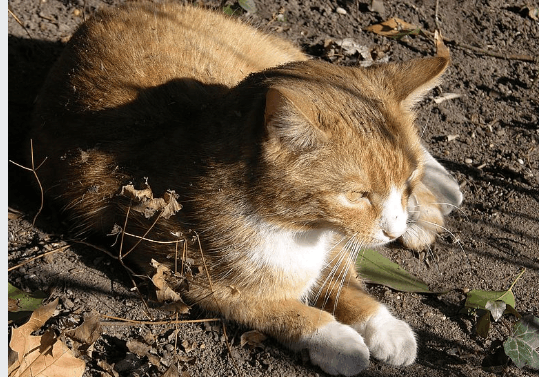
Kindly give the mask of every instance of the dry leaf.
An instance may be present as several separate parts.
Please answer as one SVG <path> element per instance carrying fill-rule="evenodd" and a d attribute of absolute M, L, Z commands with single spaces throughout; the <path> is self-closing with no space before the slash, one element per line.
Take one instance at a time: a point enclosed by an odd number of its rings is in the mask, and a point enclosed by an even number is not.
<path fill-rule="evenodd" d="M 397 18 L 392 18 L 379 24 L 368 26 L 365 30 L 373 32 L 380 35 L 391 37 L 402 37 L 402 36 L 414 33 L 420 33 L 420 28 L 415 25 L 406 22 L 401 19 Z"/>
<path fill-rule="evenodd" d="M 134 211 L 143 213 L 146 218 L 150 218 L 157 212 L 161 212 L 160 216 L 167 219 L 183 208 L 177 201 L 178 195 L 174 191 L 170 190 L 164 193 L 163 198 L 154 198 L 153 193 L 149 185 L 146 183 L 146 188 L 139 190 L 135 189 L 133 185 L 129 185 L 123 186 L 120 195 L 124 196 L 132 200 L 138 204 L 130 208 Z"/>
<path fill-rule="evenodd" d="M 126 345 L 130 352 L 140 357 L 140 358 L 144 358 L 144 357 L 148 358 L 149 362 L 154 365 L 159 365 L 160 363 L 159 358 L 155 355 L 151 353 L 152 347 L 146 344 L 136 340 L 130 340 L 127 341 Z"/>
<path fill-rule="evenodd" d="M 432 99 L 438 104 L 444 102 L 444 101 L 453 99 L 461 97 L 461 94 L 455 93 L 442 93 L 441 95 L 434 98 Z"/>
<path fill-rule="evenodd" d="M 242 347 L 246 344 L 250 346 L 252 348 L 264 348 L 262 342 L 266 339 L 265 335 L 256 330 L 251 330 L 253 331 L 249 331 L 242 334 L 240 340 L 240 347 Z"/>
<path fill-rule="evenodd" d="M 181 296 L 170 287 L 166 280 L 167 276 L 171 276 L 172 274 L 171 270 L 167 267 L 152 259 L 151 263 L 152 267 L 156 268 L 156 272 L 151 279 L 156 289 L 156 294 L 158 302 L 165 302 L 170 301 L 171 303 L 165 306 L 164 309 L 182 314 L 189 314 L 189 306 L 183 302 Z"/>
<path fill-rule="evenodd" d="M 436 49 L 436 55 L 440 57 L 444 57 L 448 59 L 450 58 L 450 53 L 448 47 L 444 44 L 442 35 L 441 34 L 437 29 L 434 34 L 434 37 Z"/>
<path fill-rule="evenodd" d="M 27 323 L 13 330 L 12 336 L 9 346 L 14 352 L 18 353 L 18 359 L 10 366 L 8 371 L 9 377 L 20 377 L 24 376 L 41 377 L 73 377 L 82 376 L 85 369 L 85 362 L 74 357 L 71 351 L 62 341 L 58 340 L 52 331 L 46 331 L 43 336 L 32 336 L 31 333 L 42 327 L 45 322 L 52 316 L 58 303 L 58 298 L 56 300 L 35 310 Z"/>
<path fill-rule="evenodd" d="M 101 323 L 98 317 L 94 315 L 89 315 L 80 326 L 72 330 L 66 331 L 65 335 L 72 339 L 74 342 L 74 347 L 79 353 L 79 355 L 85 354 L 89 349 L 101 335 L 102 331 Z"/>

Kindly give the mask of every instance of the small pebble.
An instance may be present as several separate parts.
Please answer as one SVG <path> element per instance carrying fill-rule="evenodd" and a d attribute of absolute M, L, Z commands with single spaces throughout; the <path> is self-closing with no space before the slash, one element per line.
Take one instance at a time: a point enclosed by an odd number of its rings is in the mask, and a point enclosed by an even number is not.
<path fill-rule="evenodd" d="M 467 158 L 463 161 L 467 164 L 472 164 L 473 160 L 469 158 Z"/>
<path fill-rule="evenodd" d="M 522 165 L 524 165 L 524 161 L 523 160 L 519 158 L 518 160 L 517 158 L 518 163 Z"/>
<path fill-rule="evenodd" d="M 336 10 L 337 13 L 340 14 L 344 15 L 347 14 L 347 11 L 344 9 L 340 7 L 337 7 Z"/>

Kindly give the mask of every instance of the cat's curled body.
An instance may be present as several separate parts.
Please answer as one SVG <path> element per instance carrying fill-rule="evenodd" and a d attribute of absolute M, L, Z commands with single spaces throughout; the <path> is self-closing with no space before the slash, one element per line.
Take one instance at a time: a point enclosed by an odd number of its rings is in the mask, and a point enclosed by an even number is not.
<path fill-rule="evenodd" d="M 354 261 L 362 247 L 381 245 L 399 238 L 405 245 L 418 249 L 430 245 L 443 222 L 443 216 L 463 200 L 457 184 L 420 144 L 411 107 L 438 81 L 449 61 L 442 56 L 362 69 L 311 61 L 291 45 L 224 16 L 200 9 L 172 4 L 152 4 L 142 2 L 99 12 L 79 29 L 52 70 L 36 102 L 33 136 L 35 162 L 49 157 L 38 172 L 47 193 L 64 207 L 74 228 L 81 233 L 109 234 L 116 224 L 124 228 L 123 253 L 137 245 L 125 258 L 147 270 L 151 259 L 172 264 L 177 245 L 161 241 L 176 241 L 194 231 L 201 242 L 187 242 L 187 256 L 193 265 L 206 266 L 212 283 L 211 289 L 202 270 L 183 297 L 226 318 L 269 334 L 294 350 L 308 349 L 312 362 L 331 374 L 354 375 L 368 366 L 370 355 L 394 365 L 410 365 L 416 357 L 416 341 L 412 329 L 365 292 L 354 271 Z M 146 181 L 157 198 L 172 189 L 183 208 L 170 216 L 151 215 L 135 210 L 138 202 L 121 191 L 130 184 L 144 190 Z"/>

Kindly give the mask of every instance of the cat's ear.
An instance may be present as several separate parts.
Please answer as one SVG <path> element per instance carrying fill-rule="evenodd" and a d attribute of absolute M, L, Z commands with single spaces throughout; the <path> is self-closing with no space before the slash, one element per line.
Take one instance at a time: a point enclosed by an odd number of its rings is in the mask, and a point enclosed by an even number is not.
<path fill-rule="evenodd" d="M 301 93 L 295 93 L 293 90 L 285 88 L 269 88 L 266 94 L 266 100 L 264 117 L 266 128 L 270 137 L 276 138 L 291 148 L 301 150 L 311 149 L 321 142 L 327 140 L 327 135 L 320 129 L 318 111 L 311 100 Z"/>
<path fill-rule="evenodd" d="M 434 87 L 439 84 L 442 75 L 446 69 L 449 63 L 449 57 L 442 56 L 428 58 L 416 59 L 396 64 L 394 73 L 392 86 L 398 101 L 402 103 L 404 107 L 410 109 L 419 101 L 423 98 L 426 93 Z"/>

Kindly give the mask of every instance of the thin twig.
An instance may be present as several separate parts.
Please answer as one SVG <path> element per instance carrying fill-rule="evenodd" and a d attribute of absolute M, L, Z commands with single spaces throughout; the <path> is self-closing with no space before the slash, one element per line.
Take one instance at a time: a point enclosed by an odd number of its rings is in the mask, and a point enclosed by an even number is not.
<path fill-rule="evenodd" d="M 146 231 L 143 236 L 139 238 L 139 239 L 135 244 L 135 245 L 130 248 L 126 253 L 122 255 L 120 250 L 120 260 L 124 257 L 131 253 L 145 238 L 148 234 L 153 228 L 156 224 L 159 219 L 160 219 L 163 212 L 162 210 L 157 216 L 153 223 L 152 224 Z"/>
<path fill-rule="evenodd" d="M 68 241 L 82 244 L 100 251 L 104 253 L 113 259 L 118 260 L 127 272 L 132 283 L 134 288 L 142 301 L 146 310 L 148 317 L 152 318 L 149 307 L 144 299 L 144 297 L 138 288 L 132 276 L 141 276 L 135 272 L 126 265 L 123 262 L 118 256 L 113 254 L 105 249 L 90 243 L 81 240 L 73 239 L 69 239 Z"/>
<path fill-rule="evenodd" d="M 35 223 L 44 206 L 44 191 L 36 171 L 44 164 L 47 159 L 47 157 L 41 162 L 37 168 L 35 168 L 34 160 L 33 143 L 32 139 L 30 140 L 31 148 L 31 168 L 26 167 L 11 160 L 8 161 L 21 168 L 32 172 L 38 184 L 40 189 L 41 201 L 40 206 L 32 221 L 32 226 L 35 226 Z"/>
<path fill-rule="evenodd" d="M 451 44 L 457 47 L 470 50 L 476 53 L 485 55 L 501 59 L 510 60 L 517 60 L 529 62 L 539 62 L 539 58 L 527 55 L 517 54 L 511 54 L 499 53 L 491 51 L 486 50 L 482 48 L 477 47 L 462 43 L 450 38 L 442 37 L 443 41 Z M 430 38 L 434 38 L 434 33 L 422 29 L 421 32 Z"/>
<path fill-rule="evenodd" d="M 153 325 L 181 324 L 193 323 L 214 322 L 221 321 L 221 319 L 217 318 L 200 319 L 190 320 L 179 320 L 157 321 L 153 321 L 133 320 L 117 317 L 100 314 L 100 316 L 107 319 L 111 319 L 120 322 L 101 322 L 101 324 L 106 325 L 128 325 L 132 324 Z"/>
<path fill-rule="evenodd" d="M 64 251 L 70 247 L 72 245 L 66 245 L 53 250 L 52 250 L 31 258 L 19 264 L 12 267 L 8 268 L 8 272 L 21 267 L 35 260 L 46 256 L 55 253 Z"/>
<path fill-rule="evenodd" d="M 30 33 L 26 27 L 27 26 L 24 26 L 20 19 L 16 16 L 12 9 L 10 4 L 8 2 L 8 12 L 25 31 L 30 39 L 33 39 L 32 35 Z"/>

